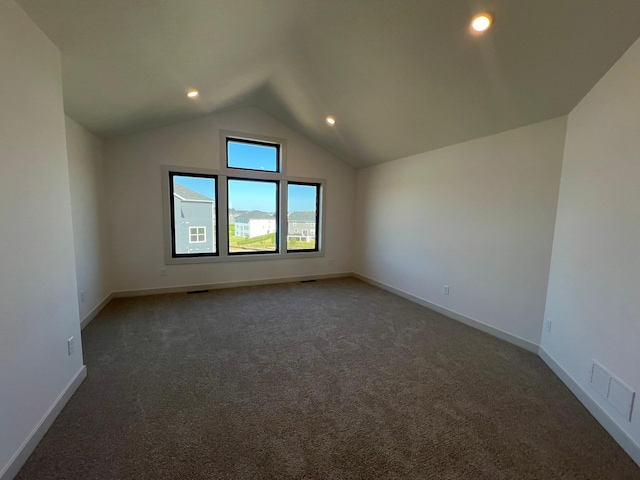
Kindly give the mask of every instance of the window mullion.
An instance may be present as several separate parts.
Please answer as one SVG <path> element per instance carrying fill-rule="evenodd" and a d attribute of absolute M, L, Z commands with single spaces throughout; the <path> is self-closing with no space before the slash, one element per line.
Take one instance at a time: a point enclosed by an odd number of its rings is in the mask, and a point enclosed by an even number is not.
<path fill-rule="evenodd" d="M 280 194 L 279 217 L 279 224 L 278 226 L 280 234 L 279 233 L 280 253 L 284 256 L 288 255 L 287 249 L 288 205 L 288 182 L 285 178 L 280 181 Z"/>
<path fill-rule="evenodd" d="M 228 200 L 227 175 L 218 175 L 218 205 L 217 212 L 218 238 L 219 246 L 218 251 L 220 256 L 227 257 L 228 255 L 228 233 L 229 229 L 228 224 Z"/>

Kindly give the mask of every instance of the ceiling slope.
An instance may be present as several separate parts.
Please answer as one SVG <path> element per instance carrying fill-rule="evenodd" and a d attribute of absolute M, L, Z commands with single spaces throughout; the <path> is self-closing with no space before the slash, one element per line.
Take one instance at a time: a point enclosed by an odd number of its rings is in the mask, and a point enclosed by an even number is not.
<path fill-rule="evenodd" d="M 354 166 L 363 167 L 430 150 L 567 114 L 640 35 L 640 2 L 636 0 L 547 0 L 525 1 L 501 0 L 472 1 L 412 0 L 180 0 L 16 0 L 62 52 L 65 112 L 98 136 L 108 138 L 236 107 L 256 105 Z M 473 15 L 488 9 L 495 17 L 494 27 L 483 35 L 471 35 L 468 25 Z M 185 91 L 195 87 L 202 93 L 197 100 L 186 99 Z M 337 124 L 329 128 L 323 120 L 328 115 L 336 116 Z"/>

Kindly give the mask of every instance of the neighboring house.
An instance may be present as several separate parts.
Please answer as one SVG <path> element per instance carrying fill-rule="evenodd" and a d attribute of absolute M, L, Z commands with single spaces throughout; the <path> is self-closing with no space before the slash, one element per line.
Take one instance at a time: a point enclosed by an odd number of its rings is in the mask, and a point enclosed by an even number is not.
<path fill-rule="evenodd" d="M 235 217 L 235 236 L 247 238 L 251 238 L 276 232 L 277 227 L 276 222 L 276 218 L 272 215 L 265 212 L 255 210 L 253 211 L 249 211 Z"/>
<path fill-rule="evenodd" d="M 213 199 L 174 182 L 174 193 L 175 245 L 176 253 L 210 253 L 215 251 L 216 246 L 215 223 L 215 203 Z"/>
<path fill-rule="evenodd" d="M 231 225 L 235 225 L 235 218 L 240 215 L 241 215 L 248 212 L 246 211 L 241 210 L 237 210 L 234 208 L 230 208 L 228 211 L 228 224 Z"/>
<path fill-rule="evenodd" d="M 294 238 L 299 241 L 308 242 L 315 240 L 316 236 L 316 211 L 305 211 L 303 212 L 293 212 L 288 215 L 287 240 Z"/>

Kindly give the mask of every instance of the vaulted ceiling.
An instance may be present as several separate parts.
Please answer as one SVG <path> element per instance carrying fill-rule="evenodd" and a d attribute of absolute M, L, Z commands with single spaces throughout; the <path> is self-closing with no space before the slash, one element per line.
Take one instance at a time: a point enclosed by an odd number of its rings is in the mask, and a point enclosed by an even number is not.
<path fill-rule="evenodd" d="M 640 35 L 640 1 L 636 0 L 107 0 L 16 0 L 62 52 L 64 102 L 67 114 L 103 139 L 250 104 L 261 108 L 357 168 L 430 150 L 567 114 Z M 485 10 L 495 15 L 494 27 L 482 35 L 473 35 L 468 27 L 472 16 Z M 189 88 L 198 88 L 201 96 L 193 101 L 184 95 Z M 331 128 L 324 122 L 327 115 L 333 115 L 338 123 Z"/>

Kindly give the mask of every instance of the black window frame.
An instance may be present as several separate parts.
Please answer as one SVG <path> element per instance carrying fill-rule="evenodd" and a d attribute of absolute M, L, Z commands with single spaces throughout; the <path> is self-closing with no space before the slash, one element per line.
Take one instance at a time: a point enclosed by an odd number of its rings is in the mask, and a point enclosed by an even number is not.
<path fill-rule="evenodd" d="M 281 162 L 281 145 L 278 143 L 274 143 L 263 141 L 246 139 L 227 136 L 225 146 L 226 167 L 230 169 L 251 172 L 260 172 L 276 174 L 280 174 L 282 169 Z M 230 166 L 229 163 L 229 142 L 271 147 L 276 148 L 276 170 L 264 170 Z"/>
<path fill-rule="evenodd" d="M 294 181 L 287 181 L 287 206 L 286 204 L 287 212 L 287 218 L 285 248 L 287 253 L 312 253 L 320 251 L 320 212 L 321 196 L 322 184 L 314 182 Z M 289 204 L 289 190 L 288 192 L 289 185 L 293 185 L 312 186 L 316 187 L 316 193 L 315 226 L 315 248 L 311 249 L 298 249 L 290 250 L 288 246 L 288 238 L 289 228 L 288 224 Z"/>
<path fill-rule="evenodd" d="M 280 254 L 280 199 L 280 193 L 281 180 L 277 179 L 265 179 L 245 177 L 227 176 L 227 197 L 226 204 L 227 226 L 227 253 L 226 251 L 227 256 L 262 255 L 271 255 Z M 275 219 L 276 223 L 275 240 L 275 250 L 254 251 L 242 252 L 230 252 L 231 246 L 229 236 L 229 182 L 233 180 L 249 182 L 254 182 L 273 183 L 276 188 L 276 206 Z M 237 169 L 241 171 L 246 169 Z"/>
<path fill-rule="evenodd" d="M 216 174 L 192 173 L 169 170 L 169 204 L 170 226 L 171 258 L 178 259 L 191 258 L 220 257 L 219 227 L 218 229 L 219 209 L 218 194 L 219 190 L 218 175 Z M 216 221 L 214 226 L 215 234 L 211 236 L 215 239 L 215 252 L 207 253 L 176 253 L 175 223 L 175 217 L 174 180 L 174 176 L 206 178 L 214 180 L 214 208 Z"/>

